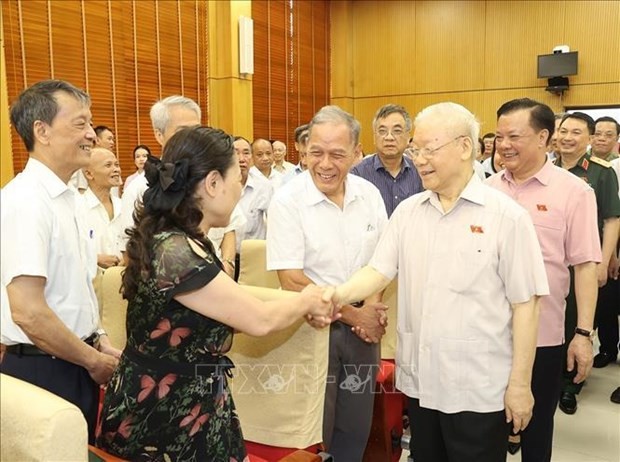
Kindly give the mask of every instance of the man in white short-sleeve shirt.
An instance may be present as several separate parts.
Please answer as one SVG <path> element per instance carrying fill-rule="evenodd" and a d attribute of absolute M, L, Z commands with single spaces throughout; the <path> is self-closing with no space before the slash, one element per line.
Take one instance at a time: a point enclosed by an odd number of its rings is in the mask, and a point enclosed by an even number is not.
<path fill-rule="evenodd" d="M 267 211 L 273 195 L 273 187 L 269 181 L 261 175 L 250 175 L 249 171 L 252 166 L 251 146 L 248 140 L 242 137 L 236 137 L 233 144 L 235 152 L 238 156 L 241 173 L 241 180 L 243 187 L 240 200 L 237 206 L 241 209 L 246 219 L 246 223 L 235 230 L 236 240 L 236 252 L 238 257 L 240 251 L 241 241 L 248 239 L 266 239 L 266 225 Z M 240 268 L 236 268 L 236 276 Z M 240 264 L 237 257 L 237 265 Z"/>
<path fill-rule="evenodd" d="M 335 301 L 344 302 L 382 289 L 398 274 L 398 313 L 397 388 L 409 397 L 409 416 L 415 427 L 411 445 L 413 460 L 431 461 L 478 462 L 505 460 L 509 427 L 508 420 L 517 431 L 526 427 L 531 417 L 533 401 L 530 385 L 538 325 L 538 297 L 549 293 L 541 252 L 528 212 L 505 195 L 483 184 L 472 170 L 479 128 L 474 116 L 462 106 L 452 103 L 443 103 L 426 108 L 415 118 L 412 157 L 427 190 L 404 201 L 394 212 L 369 264 L 344 285 L 337 288 Z"/>
<path fill-rule="evenodd" d="M 308 169 L 277 190 L 272 200 L 268 213 L 267 242 L 267 270 L 277 270 L 283 289 L 299 291 L 309 284 L 332 285 L 343 283 L 356 271 L 367 263 L 373 252 L 387 220 L 382 198 L 377 188 L 366 180 L 348 173 L 356 153 L 361 149 L 359 142 L 359 124 L 352 116 L 335 106 L 326 106 L 317 113 L 310 124 L 307 157 Z M 367 298 L 355 300 L 355 306 L 345 305 L 341 310 L 342 318 L 331 325 L 328 366 L 323 425 L 323 441 L 335 460 L 342 462 L 361 462 L 370 431 L 373 408 L 373 394 L 379 357 L 379 341 L 385 330 L 385 306 L 380 303 L 380 294 L 369 294 Z M 361 329 L 358 334 L 352 330 L 356 327 Z"/>
<path fill-rule="evenodd" d="M 254 140 L 251 145 L 253 162 L 255 164 L 250 169 L 250 174 L 264 177 L 270 182 L 275 190 L 279 188 L 282 182 L 283 174 L 274 168 L 273 167 L 274 156 L 272 144 L 267 140 L 260 138 Z"/>
<path fill-rule="evenodd" d="M 111 190 L 120 180 L 121 171 L 118 160 L 113 152 L 107 149 L 95 146 L 91 151 L 91 159 L 88 167 L 83 170 L 90 185 L 81 197 L 89 237 L 94 243 L 97 256 L 97 264 L 100 268 L 105 269 L 111 266 L 117 266 L 121 261 L 121 252 L 119 240 L 121 221 L 121 199 L 113 195 Z"/>
<path fill-rule="evenodd" d="M 88 165 L 95 134 L 91 126 L 90 98 L 85 93 L 65 81 L 50 80 L 40 82 L 25 90 L 11 107 L 11 121 L 25 144 L 30 157 L 23 171 L 2 189 L 1 228 L 1 338 L 6 350 L 0 369 L 4 373 L 41 387 L 71 402 L 80 408 L 88 423 L 89 439 L 93 443 L 98 399 L 99 384 L 107 383 L 117 364 L 120 351 L 112 348 L 106 334 L 99 330 L 99 316 L 92 280 L 96 272 L 96 259 L 82 215 L 78 213 L 77 192 L 66 185 L 75 171 Z"/>

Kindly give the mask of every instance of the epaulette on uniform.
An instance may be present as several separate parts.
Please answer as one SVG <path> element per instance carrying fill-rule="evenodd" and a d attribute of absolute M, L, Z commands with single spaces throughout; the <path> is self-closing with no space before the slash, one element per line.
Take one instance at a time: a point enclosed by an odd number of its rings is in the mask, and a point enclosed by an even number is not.
<path fill-rule="evenodd" d="M 590 161 L 598 164 L 606 168 L 610 168 L 612 167 L 611 163 L 605 160 L 598 157 L 592 156 L 590 157 Z"/>

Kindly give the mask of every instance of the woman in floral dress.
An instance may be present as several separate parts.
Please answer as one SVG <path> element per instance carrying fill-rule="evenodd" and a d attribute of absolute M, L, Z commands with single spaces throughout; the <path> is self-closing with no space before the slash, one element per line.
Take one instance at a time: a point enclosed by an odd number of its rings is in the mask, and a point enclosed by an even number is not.
<path fill-rule="evenodd" d="M 234 365 L 224 354 L 231 348 L 234 329 L 258 336 L 286 327 L 307 314 L 328 324 L 332 314 L 331 293 L 311 285 L 294 298 L 264 303 L 248 294 L 224 273 L 206 236 L 209 228 L 226 226 L 241 192 L 240 173 L 237 156 L 233 151 L 232 138 L 221 131 L 206 127 L 182 129 L 166 144 L 161 162 L 151 159 L 145 168 L 149 186 L 143 197 L 144 206 L 138 208 L 135 228 L 129 231 L 130 239 L 127 245 L 128 266 L 123 275 L 123 296 L 129 300 L 127 315 L 127 344 L 119 365 L 107 388 L 96 445 L 108 452 L 129 460 L 227 462 L 247 460 L 240 424 L 226 383 Z"/>

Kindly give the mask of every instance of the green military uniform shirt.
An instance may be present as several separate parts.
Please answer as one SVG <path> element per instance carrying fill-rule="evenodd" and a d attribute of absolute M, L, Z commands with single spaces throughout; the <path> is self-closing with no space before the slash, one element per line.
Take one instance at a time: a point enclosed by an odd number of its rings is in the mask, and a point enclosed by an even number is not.
<path fill-rule="evenodd" d="M 568 170 L 585 181 L 594 189 L 596 196 L 599 232 L 599 236 L 602 242 L 602 236 L 604 220 L 610 218 L 620 216 L 620 199 L 618 195 L 618 179 L 609 162 L 594 156 L 587 152 L 578 161 L 576 165 Z M 555 160 L 555 165 L 561 167 L 561 157 Z"/>

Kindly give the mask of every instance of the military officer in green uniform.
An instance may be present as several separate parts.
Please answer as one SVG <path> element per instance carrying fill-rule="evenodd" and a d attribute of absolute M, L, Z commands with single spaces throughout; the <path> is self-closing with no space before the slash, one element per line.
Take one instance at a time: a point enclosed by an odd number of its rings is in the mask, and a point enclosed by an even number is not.
<path fill-rule="evenodd" d="M 588 351 L 590 367 L 592 363 L 592 340 L 585 338 L 592 335 L 594 320 L 594 314 L 597 297 L 597 288 L 605 285 L 607 281 L 608 266 L 616 247 L 620 222 L 620 200 L 618 196 L 618 180 L 608 161 L 590 154 L 587 148 L 591 141 L 595 126 L 594 120 L 587 114 L 579 112 L 565 114 L 560 125 L 558 139 L 561 157 L 556 160 L 556 165 L 568 170 L 590 184 L 595 192 L 597 203 L 599 235 L 601 239 L 602 261 L 597 267 L 597 274 L 592 283 L 591 289 L 586 293 L 575 294 L 571 285 L 571 292 L 567 299 L 565 330 L 565 345 L 569 344 L 574 335 L 583 336 L 584 340 L 581 344 L 584 355 Z M 562 411 L 568 414 L 574 414 L 577 409 L 576 395 L 581 391 L 582 383 L 572 383 L 576 368 L 572 365 L 568 364 L 564 372 L 564 386 L 560 397 L 559 406 Z M 579 296 L 591 310 L 580 312 L 578 320 L 575 296 Z"/>
<path fill-rule="evenodd" d="M 620 124 L 612 117 L 605 116 L 598 118 L 595 122 L 595 129 L 591 145 L 592 147 L 591 151 L 592 155 L 610 162 L 620 156 L 614 151 L 614 149 L 618 142 L 618 138 L 620 134 Z"/>

